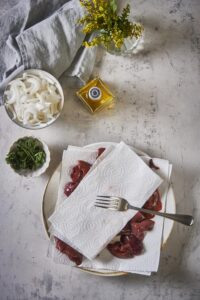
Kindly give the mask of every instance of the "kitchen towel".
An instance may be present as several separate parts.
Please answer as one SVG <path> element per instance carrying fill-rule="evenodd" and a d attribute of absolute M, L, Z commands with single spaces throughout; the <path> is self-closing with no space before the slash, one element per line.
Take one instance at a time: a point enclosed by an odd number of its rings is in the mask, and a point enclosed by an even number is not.
<path fill-rule="evenodd" d="M 3 92 L 8 82 L 25 69 L 36 68 L 45 70 L 49 72 L 57 78 L 63 74 L 67 76 L 74 76 L 84 83 L 89 79 L 94 65 L 96 54 L 96 48 L 83 48 L 82 43 L 86 37 L 82 32 L 78 20 L 83 14 L 83 10 L 78 0 L 73 0 L 69 1 L 65 0 L 21 0 L 13 7 L 2 14 L 0 20 L 0 49 L 1 53 L 0 62 L 0 104 L 2 104 L 2 98 Z"/>
<path fill-rule="evenodd" d="M 149 239 L 145 238 L 143 243 L 144 243 L 145 250 L 141 257 L 142 258 L 142 262 L 135 257 L 131 259 L 120 259 L 111 255 L 107 249 L 103 249 L 98 257 L 97 257 L 91 261 L 85 258 L 80 266 L 86 269 L 103 272 L 118 271 L 122 271 L 131 273 L 135 273 L 143 275 L 151 275 L 151 272 L 157 271 L 159 263 L 160 251 L 163 235 L 162 236 L 164 222 L 164 218 L 156 217 L 154 218 L 155 224 L 153 231 L 148 233 Z M 161 195 L 162 203 L 162 211 L 165 211 L 172 166 L 167 160 L 154 158 L 153 161 L 159 168 L 158 170 L 153 170 L 164 180 L 159 189 Z M 52 258 L 54 262 L 73 266 L 75 264 L 69 260 L 68 257 L 56 249 L 53 236 L 52 235 L 48 251 L 48 256 Z M 64 200 L 68 201 L 65 197 L 63 191 L 64 184 L 66 183 L 65 177 L 66 175 L 66 171 L 71 164 L 71 154 L 66 151 L 63 154 L 63 162 L 64 164 L 61 173 L 61 178 L 64 182 L 59 186 L 61 187 L 60 194 L 58 198 L 58 206 Z M 97 152 L 93 150 L 88 151 L 86 148 L 70 147 L 70 150 L 74 151 L 73 158 L 74 156 L 74 165 L 78 160 L 83 159 L 87 162 L 91 161 L 91 151 L 94 151 L 93 160 L 95 157 Z M 142 156 L 141 157 L 146 163 L 148 166 L 150 157 Z M 55 235 L 62 240 L 62 236 L 57 233 Z M 104 159 L 104 152 L 101 157 L 101 160 Z M 151 266 L 147 263 L 151 261 Z"/>
<path fill-rule="evenodd" d="M 125 198 L 132 204 L 141 207 L 161 183 L 162 179 L 149 168 L 138 155 L 125 144 L 121 142 L 89 173 L 81 182 L 72 194 L 68 197 L 67 201 L 64 201 L 49 219 L 54 229 L 64 237 L 64 242 L 68 243 L 90 260 L 95 258 L 126 224 L 133 216 L 135 212 L 130 210 L 125 212 L 115 212 L 108 210 L 104 210 L 94 207 L 94 201 L 97 195 L 102 194 L 106 195 L 110 194 L 121 196 Z"/>
<path fill-rule="evenodd" d="M 91 261 L 87 259 L 83 260 L 81 267 L 87 268 L 95 270 L 105 270 L 122 271 L 132 273 L 136 273 L 145 275 L 149 275 L 153 272 L 156 272 L 158 269 L 160 258 L 160 254 L 162 239 L 163 228 L 164 218 L 157 216 L 156 215 L 153 219 L 155 223 L 153 230 L 148 232 L 145 237 L 143 241 L 144 247 L 144 252 L 140 255 L 133 258 L 127 259 L 120 259 L 111 255 L 107 249 L 104 249 L 100 254 L 100 255 Z M 159 170 L 154 170 L 163 180 L 162 184 L 159 187 L 159 191 L 161 195 L 162 207 L 162 211 L 165 211 L 165 204 L 166 204 L 172 165 L 166 160 L 155 158 L 153 160 L 155 165 L 159 167 Z M 143 160 L 147 162 L 149 160 L 144 157 L 143 156 Z"/>

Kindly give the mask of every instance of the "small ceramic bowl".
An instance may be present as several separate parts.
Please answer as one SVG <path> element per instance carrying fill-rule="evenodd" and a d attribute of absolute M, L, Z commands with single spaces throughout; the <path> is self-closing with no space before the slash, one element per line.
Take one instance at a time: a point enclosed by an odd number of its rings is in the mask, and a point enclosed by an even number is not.
<path fill-rule="evenodd" d="M 37 177 L 44 173 L 47 169 L 49 165 L 50 161 L 50 152 L 48 147 L 42 140 L 38 139 L 40 138 L 32 137 L 40 141 L 43 147 L 43 149 L 46 155 L 46 160 L 43 165 L 39 168 L 33 171 L 25 170 L 21 170 L 19 171 L 15 170 L 11 165 L 11 167 L 14 171 L 16 173 L 21 176 L 28 177 Z M 10 149 L 11 150 L 14 145 L 14 142 Z M 27 136 L 21 138 L 20 139 L 29 137 Z"/>
<path fill-rule="evenodd" d="M 41 129 L 46 127 L 50 125 L 55 122 L 55 120 L 59 117 L 64 105 L 64 95 L 63 90 L 58 80 L 53 76 L 49 73 L 45 71 L 37 69 L 28 69 L 17 75 L 12 81 L 18 78 L 22 78 L 22 77 L 24 73 L 38 77 L 42 80 L 43 79 L 47 80 L 48 82 L 56 87 L 58 94 L 59 96 L 60 94 L 61 100 L 59 106 L 59 111 L 52 119 L 47 121 L 48 122 L 42 122 L 35 124 L 23 124 L 23 122 L 17 119 L 14 115 L 12 111 L 7 104 L 7 100 L 8 100 L 6 93 L 10 88 L 9 83 L 7 86 L 4 92 L 3 99 L 5 109 L 9 117 L 13 122 L 19 126 L 24 128 L 33 130 L 36 129 Z"/>

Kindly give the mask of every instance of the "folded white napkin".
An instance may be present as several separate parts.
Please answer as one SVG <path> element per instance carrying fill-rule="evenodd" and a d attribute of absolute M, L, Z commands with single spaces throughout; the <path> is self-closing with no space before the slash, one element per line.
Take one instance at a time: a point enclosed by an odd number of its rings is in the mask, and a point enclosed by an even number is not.
<path fill-rule="evenodd" d="M 151 275 L 151 272 L 157 270 L 159 262 L 161 244 L 163 236 L 162 234 L 163 228 L 164 219 L 159 217 L 155 217 L 154 220 L 157 225 L 155 225 L 156 231 L 152 230 L 153 236 L 149 239 L 145 238 L 143 242 L 146 249 L 151 249 L 155 251 L 146 251 L 142 255 L 144 258 L 144 262 L 141 263 L 137 261 L 137 256 L 132 259 L 127 259 L 123 260 L 110 255 L 107 249 L 102 250 L 99 256 L 91 261 L 85 258 L 82 263 L 80 267 L 96 270 L 100 270 L 111 271 L 111 270 L 128 272 L 131 273 L 135 273 L 143 275 Z M 165 210 L 166 203 L 167 199 L 168 189 L 172 166 L 166 160 L 158 159 L 154 158 L 153 160 L 156 165 L 159 166 L 159 170 L 156 171 L 159 175 L 164 180 L 159 189 L 161 196 L 163 211 Z M 69 265 L 73 266 L 75 264 L 69 260 L 67 256 L 63 254 L 55 248 L 54 241 L 53 237 L 51 239 L 48 251 L 48 255 L 57 263 Z M 84 148 L 70 147 L 68 150 L 74 150 L 74 162 L 84 157 L 84 160 L 92 163 L 91 158 L 91 152 L 93 152 L 96 157 L 96 151 L 89 151 Z M 67 170 L 70 165 L 70 161 L 68 161 L 69 165 L 66 165 L 67 162 L 63 153 L 63 164 L 65 161 L 65 166 L 63 167 L 61 172 L 61 176 L 64 180 L 64 185 L 66 178 L 62 175 L 66 174 L 65 170 Z M 109 153 L 108 149 L 101 156 L 101 161 Z M 149 161 L 149 157 L 143 157 L 142 158 L 148 165 Z M 52 232 L 60 239 L 64 238 L 56 232 Z M 71 155 L 69 152 L 65 151 L 66 156 L 71 157 Z M 58 196 L 58 201 L 63 201 L 64 199 Z M 95 167 L 94 166 L 99 163 L 97 160 L 91 169 Z M 153 239 L 154 245 L 152 249 L 151 244 L 152 246 L 151 240 Z M 149 262 L 152 262 L 152 266 L 149 266 Z M 63 192 L 63 188 L 61 189 L 61 196 Z M 144 271 L 148 269 L 150 271 Z M 150 233 L 148 231 L 148 236 Z"/>
<path fill-rule="evenodd" d="M 79 160 L 82 160 L 92 165 L 89 171 L 86 176 L 107 156 L 114 147 L 114 146 L 109 145 L 97 160 L 98 149 L 93 150 L 80 147 L 71 146 L 69 145 L 67 149 L 63 151 L 61 170 L 60 176 L 60 180 L 58 192 L 58 196 L 56 204 L 56 210 L 63 201 L 68 201 L 68 199 L 64 193 L 65 184 L 72 181 L 70 175 L 72 168 L 76 165 Z M 53 260 L 57 263 L 63 264 L 74 265 L 71 260 L 69 260 L 67 256 L 63 254 L 55 248 L 54 241 L 54 235 L 61 240 L 65 238 L 51 226 L 49 230 L 51 234 L 50 242 L 48 252 L 48 256 L 53 258 Z M 67 243 L 72 246 L 70 241 Z"/>
<path fill-rule="evenodd" d="M 97 155 L 97 151 L 96 150 L 92 150 L 79 147 L 72 146 L 68 146 L 68 149 L 63 152 L 62 163 L 61 169 L 60 182 L 58 192 L 57 207 L 66 199 L 66 195 L 64 193 L 64 188 L 66 184 L 67 183 L 72 181 L 71 177 L 70 176 L 72 169 L 77 164 L 79 160 L 85 161 L 90 164 L 93 165 L 96 160 Z"/>
<path fill-rule="evenodd" d="M 63 238 L 64 242 L 68 243 L 90 260 L 95 258 L 126 224 L 133 216 L 135 212 L 131 210 L 124 212 L 117 212 L 100 209 L 93 206 L 97 195 L 117 195 L 126 198 L 132 204 L 136 206 L 142 206 L 148 198 L 152 195 L 155 190 L 161 183 L 162 179 L 149 168 L 138 155 L 133 152 L 128 146 L 121 142 L 86 176 L 75 190 L 66 201 L 64 201 L 49 219 L 53 227 Z"/>
<path fill-rule="evenodd" d="M 153 230 L 147 233 L 143 241 L 145 251 L 140 255 L 130 259 L 120 259 L 111 255 L 107 249 L 104 249 L 100 254 L 100 255 L 91 261 L 87 259 L 83 260 L 81 267 L 93 269 L 99 269 L 121 271 L 146 275 L 150 275 L 152 272 L 156 272 L 158 270 L 162 237 L 164 218 L 157 216 L 154 217 L 155 224 Z M 155 172 L 164 180 L 159 189 L 161 195 L 162 207 L 162 211 L 164 211 L 167 197 L 170 176 L 172 167 L 167 160 L 157 159 L 153 159 L 156 166 L 160 168 Z M 148 162 L 149 159 L 143 157 L 144 161 Z"/>

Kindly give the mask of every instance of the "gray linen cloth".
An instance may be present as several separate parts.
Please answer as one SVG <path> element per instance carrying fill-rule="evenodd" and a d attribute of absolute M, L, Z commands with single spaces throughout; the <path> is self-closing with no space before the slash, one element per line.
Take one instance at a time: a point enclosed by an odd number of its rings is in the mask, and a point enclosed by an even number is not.
<path fill-rule="evenodd" d="M 83 10 L 78 0 L 21 0 L 14 6 L 1 15 L 0 20 L 0 104 L 3 103 L 2 97 L 4 89 L 10 80 L 25 69 L 36 68 L 45 70 L 58 78 L 63 74 L 67 76 L 73 76 L 77 77 L 84 83 L 89 79 L 94 65 L 96 54 L 96 49 L 82 47 L 82 43 L 85 38 L 78 23 L 78 19 L 83 15 Z M 1 8 L 3 5 L 2 0 L 0 0 Z"/>

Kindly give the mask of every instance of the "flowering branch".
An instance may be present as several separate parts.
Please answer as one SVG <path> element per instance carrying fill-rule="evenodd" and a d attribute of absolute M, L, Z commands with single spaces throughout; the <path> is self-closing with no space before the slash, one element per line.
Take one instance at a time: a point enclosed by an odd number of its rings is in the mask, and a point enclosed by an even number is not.
<path fill-rule="evenodd" d="M 143 31 L 143 26 L 140 24 L 131 22 L 127 19 L 130 13 L 130 6 L 128 5 L 125 7 L 120 15 L 117 14 L 117 7 L 116 0 L 79 0 L 81 4 L 85 9 L 87 11 L 86 15 L 82 17 L 78 22 L 83 25 L 83 33 L 88 34 L 94 32 L 96 36 L 89 42 L 84 42 L 85 47 L 90 47 L 102 44 L 104 47 L 108 48 L 110 42 L 113 42 L 117 48 L 121 48 L 125 38 L 130 37 L 134 37 L 137 39 L 140 37 Z"/>

